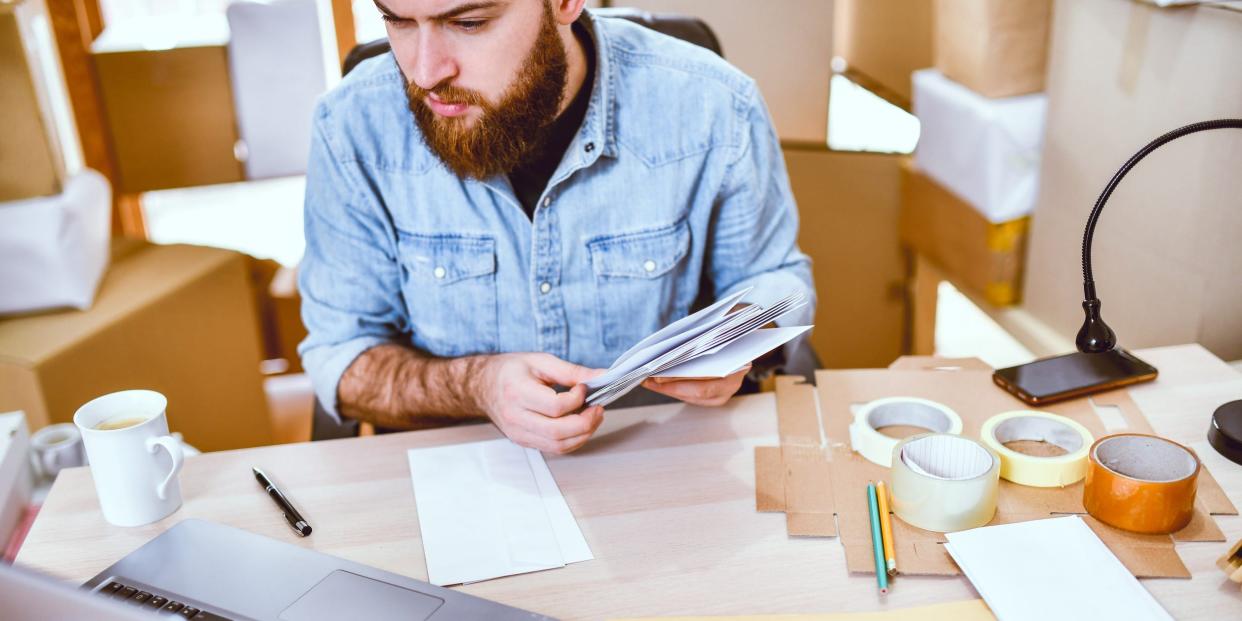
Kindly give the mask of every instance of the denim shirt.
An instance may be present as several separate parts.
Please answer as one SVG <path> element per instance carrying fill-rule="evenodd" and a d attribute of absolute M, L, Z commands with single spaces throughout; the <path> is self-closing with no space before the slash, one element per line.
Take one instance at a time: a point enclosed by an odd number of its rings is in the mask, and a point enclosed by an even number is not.
<path fill-rule="evenodd" d="M 765 304 L 798 289 L 808 293 L 813 303 L 780 319 L 782 325 L 806 325 L 815 312 L 809 259 L 797 248 L 798 215 L 770 117 L 753 81 L 709 51 L 620 19 L 587 15 L 597 54 L 596 74 L 585 119 L 529 220 L 504 174 L 483 180 L 457 178 L 425 145 L 408 106 L 399 69 L 390 53 L 363 62 L 319 101 L 315 114 L 305 202 L 306 251 L 299 274 L 303 321 L 310 334 L 298 348 L 322 406 L 337 416 L 337 385 L 344 371 L 363 351 L 382 343 L 404 343 L 438 358 L 501 352 L 541 351 L 585 366 L 605 368 L 630 345 L 702 304 L 742 288 L 754 288 L 744 301 Z"/>

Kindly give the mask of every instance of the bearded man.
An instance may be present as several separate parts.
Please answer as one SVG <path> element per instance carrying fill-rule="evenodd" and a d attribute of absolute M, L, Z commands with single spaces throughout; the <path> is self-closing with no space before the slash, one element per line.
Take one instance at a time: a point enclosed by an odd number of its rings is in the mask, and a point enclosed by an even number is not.
<path fill-rule="evenodd" d="M 330 413 L 393 428 L 415 428 L 450 420 L 486 417 L 517 444 L 560 454 L 581 447 L 604 420 L 602 407 L 584 407 L 587 381 L 639 339 L 697 307 L 749 286 L 746 302 L 765 304 L 799 289 L 814 300 L 809 261 L 796 247 L 797 214 L 774 129 L 754 82 L 711 52 L 620 19 L 597 17 L 583 10 L 584 0 L 374 0 L 385 20 L 393 53 L 360 63 L 317 107 L 307 183 L 305 218 L 307 247 L 299 275 L 307 337 L 299 349 L 321 404 Z M 647 380 L 645 389 L 698 405 L 721 405 L 737 391 L 746 369 L 722 379 Z M 798 325 L 809 323 L 814 302 L 781 320 Z"/>

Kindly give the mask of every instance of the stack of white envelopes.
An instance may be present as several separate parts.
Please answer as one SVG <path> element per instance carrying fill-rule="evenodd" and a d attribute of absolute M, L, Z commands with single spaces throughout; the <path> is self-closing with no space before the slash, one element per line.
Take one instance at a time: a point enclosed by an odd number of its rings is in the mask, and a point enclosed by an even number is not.
<path fill-rule="evenodd" d="M 709 378 L 724 377 L 741 369 L 755 359 L 809 330 L 811 326 L 760 329 L 782 315 L 805 305 L 807 301 L 805 293 L 798 291 L 766 307 L 752 304 L 734 312 L 729 312 L 751 289 L 747 288 L 723 298 L 712 305 L 671 324 L 644 339 L 621 355 L 605 373 L 585 383 L 588 389 L 587 405 L 606 405 L 627 394 L 649 377 Z"/>

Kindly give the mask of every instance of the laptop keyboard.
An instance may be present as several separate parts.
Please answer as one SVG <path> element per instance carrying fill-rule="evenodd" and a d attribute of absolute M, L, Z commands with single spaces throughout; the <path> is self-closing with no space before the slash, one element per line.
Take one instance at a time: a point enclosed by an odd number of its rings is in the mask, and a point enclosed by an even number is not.
<path fill-rule="evenodd" d="M 154 613 L 158 613 L 169 618 L 180 618 L 198 621 L 233 621 L 225 617 L 214 614 L 183 603 L 171 598 L 144 591 L 137 588 L 113 581 L 96 592 L 122 600 L 128 604 L 146 609 Z"/>

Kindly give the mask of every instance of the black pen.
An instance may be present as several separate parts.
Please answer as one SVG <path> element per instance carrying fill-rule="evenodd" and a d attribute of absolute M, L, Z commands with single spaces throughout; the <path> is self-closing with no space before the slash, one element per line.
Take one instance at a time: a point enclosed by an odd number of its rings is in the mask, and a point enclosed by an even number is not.
<path fill-rule="evenodd" d="M 276 487 L 258 467 L 251 467 L 256 479 L 277 505 L 291 527 L 303 537 L 311 535 L 312 528 L 298 512 L 280 489 Z"/>

